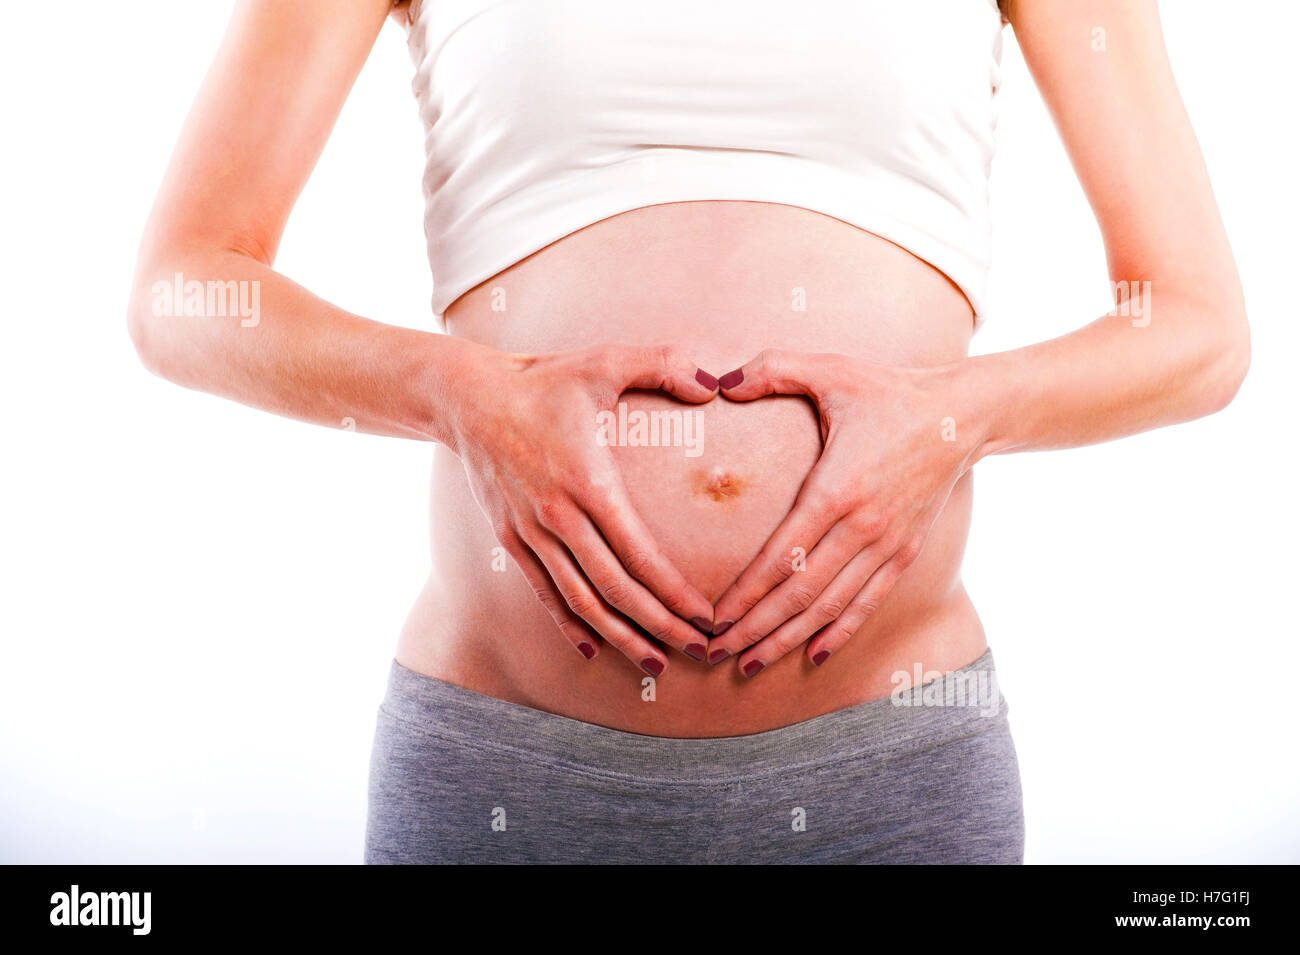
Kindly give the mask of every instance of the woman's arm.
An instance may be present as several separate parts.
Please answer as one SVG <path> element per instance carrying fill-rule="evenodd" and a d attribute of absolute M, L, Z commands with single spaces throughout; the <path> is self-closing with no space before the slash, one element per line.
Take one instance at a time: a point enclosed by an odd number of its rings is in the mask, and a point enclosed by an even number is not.
<path fill-rule="evenodd" d="M 467 341 L 383 324 L 335 308 L 274 271 L 271 265 L 287 219 L 390 8 L 390 0 L 241 1 L 180 138 L 142 240 L 129 310 L 129 329 L 145 366 L 170 380 L 277 413 L 338 428 L 348 418 L 359 431 L 440 441 L 461 457 L 478 500 L 498 534 L 570 642 L 588 658 L 598 652 L 597 632 L 644 669 L 658 673 L 668 660 L 635 626 L 670 646 L 699 653 L 704 639 L 686 619 L 710 620 L 711 604 L 664 559 L 627 497 L 609 451 L 596 441 L 596 412 L 612 406 L 626 388 L 662 388 L 687 401 L 707 401 L 716 391 L 676 349 L 598 349 L 544 356 L 511 356 Z M 201 294 L 187 316 L 186 284 L 220 291 L 211 309 Z"/>
<path fill-rule="evenodd" d="M 1168 64 L 1155 0 L 1096 0 L 1067 3 L 1015 0 L 1008 12 L 1027 63 L 1060 132 L 1103 234 L 1112 282 L 1130 300 L 1088 326 L 1057 339 L 1018 350 L 969 359 L 952 370 L 970 396 L 973 425 L 982 436 L 975 458 L 998 452 L 1080 446 L 1202 416 L 1221 409 L 1233 398 L 1249 366 L 1249 332 L 1240 282 L 1202 156 Z"/>
<path fill-rule="evenodd" d="M 449 344 L 438 336 L 366 320 L 324 302 L 271 268 L 288 216 L 321 152 L 344 101 L 388 13 L 387 0 L 240 3 L 181 134 L 142 238 L 128 317 L 130 333 L 145 366 L 172 381 L 295 418 L 336 427 L 349 417 L 360 431 L 445 440 L 431 401 Z M 185 315 L 182 303 L 162 301 L 178 273 L 184 282 L 234 284 L 258 310 L 258 315 Z"/>
<path fill-rule="evenodd" d="M 825 446 L 791 513 L 716 607 L 715 618 L 726 631 L 710 644 L 710 659 L 720 661 L 757 643 L 738 660 L 748 676 L 805 642 L 808 657 L 819 666 L 869 618 L 917 555 L 956 481 L 981 457 L 995 452 L 1080 446 L 1202 416 L 1223 408 L 1235 394 L 1249 365 L 1249 336 L 1240 283 L 1200 152 L 1166 58 L 1155 0 L 1014 0 L 1008 16 L 1099 222 L 1122 307 L 1075 332 L 1041 344 L 934 368 L 891 368 L 841 357 L 768 352 L 722 380 L 727 397 L 747 401 L 772 392 L 810 395 L 821 410 Z M 796 573 L 795 547 L 808 555 Z"/>

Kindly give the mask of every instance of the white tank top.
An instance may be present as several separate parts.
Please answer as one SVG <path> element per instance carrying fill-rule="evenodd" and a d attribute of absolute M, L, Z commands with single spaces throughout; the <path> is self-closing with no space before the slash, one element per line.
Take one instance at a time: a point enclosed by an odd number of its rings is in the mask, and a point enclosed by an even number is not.
<path fill-rule="evenodd" d="M 426 132 L 425 227 L 434 285 L 432 304 L 437 320 L 458 297 L 532 253 L 596 221 L 643 206 L 689 200 L 751 200 L 798 206 L 834 217 L 896 243 L 947 275 L 970 301 L 977 329 L 982 324 L 990 246 L 988 179 L 994 148 L 1003 23 L 996 0 L 658 0 L 413 0 L 407 43 L 416 68 L 412 84 Z"/>

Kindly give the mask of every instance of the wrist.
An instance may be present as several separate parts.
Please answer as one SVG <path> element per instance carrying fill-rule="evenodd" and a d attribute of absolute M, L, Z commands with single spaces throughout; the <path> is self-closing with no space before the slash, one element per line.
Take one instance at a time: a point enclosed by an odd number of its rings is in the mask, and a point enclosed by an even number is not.
<path fill-rule="evenodd" d="M 474 343 L 447 335 L 438 334 L 430 336 L 419 356 L 419 373 L 417 377 L 421 394 L 423 412 L 421 428 L 428 438 L 441 444 L 459 456 L 461 447 L 464 423 L 462 419 L 463 397 L 475 391 L 471 366 L 473 352 L 485 348 Z"/>
<path fill-rule="evenodd" d="M 987 456 L 1007 450 L 1011 444 L 1005 429 L 1010 393 L 992 365 L 983 355 L 963 359 L 937 369 L 948 395 L 955 438 L 967 449 L 967 468 Z"/>

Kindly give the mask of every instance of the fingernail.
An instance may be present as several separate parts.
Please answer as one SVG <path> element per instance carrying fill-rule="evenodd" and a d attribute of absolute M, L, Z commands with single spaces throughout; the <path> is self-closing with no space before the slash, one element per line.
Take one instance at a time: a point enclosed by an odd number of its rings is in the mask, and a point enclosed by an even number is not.
<path fill-rule="evenodd" d="M 718 649 L 710 653 L 708 658 L 708 662 L 713 665 L 717 664 L 728 658 L 732 654 L 727 649 Z"/>
<path fill-rule="evenodd" d="M 702 369 L 697 369 L 695 377 L 697 381 L 703 386 L 712 391 L 718 387 L 719 383 L 718 379 L 709 374 Z"/>
<path fill-rule="evenodd" d="M 743 369 L 738 368 L 724 375 L 718 382 L 719 386 L 723 389 L 730 389 L 735 387 L 741 383 L 744 379 Z"/>
<path fill-rule="evenodd" d="M 812 659 L 813 664 L 820 667 L 830 655 L 830 651 L 823 649 L 814 655 Z"/>
<path fill-rule="evenodd" d="M 591 644 L 584 642 L 580 642 L 577 647 L 583 655 L 589 660 L 593 658 L 596 652 L 595 648 Z"/>
<path fill-rule="evenodd" d="M 733 626 L 734 621 L 730 620 L 726 620 L 719 623 L 715 623 L 713 626 L 712 632 L 714 636 L 720 636 Z"/>
<path fill-rule="evenodd" d="M 664 663 L 654 658 L 646 658 L 641 661 L 641 668 L 652 676 L 657 677 L 664 671 Z"/>
<path fill-rule="evenodd" d="M 743 666 L 742 671 L 746 677 L 753 677 L 765 667 L 761 661 L 753 660 Z"/>
<path fill-rule="evenodd" d="M 702 644 L 689 644 L 684 648 L 684 652 L 689 656 L 698 661 L 704 661 L 706 654 L 706 647 Z"/>
<path fill-rule="evenodd" d="M 712 622 L 702 617 L 692 617 L 689 622 L 697 629 L 705 633 L 711 632 Z"/>

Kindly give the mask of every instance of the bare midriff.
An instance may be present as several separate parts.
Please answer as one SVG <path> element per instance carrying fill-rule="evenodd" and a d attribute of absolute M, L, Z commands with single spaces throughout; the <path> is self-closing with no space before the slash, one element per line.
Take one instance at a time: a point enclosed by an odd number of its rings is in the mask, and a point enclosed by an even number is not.
<path fill-rule="evenodd" d="M 837 353 L 889 364 L 932 367 L 967 355 L 973 316 L 967 299 L 941 272 L 889 241 L 828 216 L 800 208 L 766 203 L 707 201 L 648 206 L 595 223 L 539 251 L 462 296 L 445 314 L 449 332 L 506 352 L 536 353 L 606 344 L 681 344 L 702 368 L 719 377 L 767 348 Z M 401 634 L 395 659 L 407 668 L 493 697 L 616 729 L 655 736 L 708 737 L 748 734 L 787 725 L 890 694 L 896 672 L 956 670 L 980 656 L 986 647 L 983 629 L 959 577 L 973 499 L 970 473 L 955 486 L 919 557 L 904 573 L 880 610 L 823 667 L 814 667 L 800 649 L 750 679 L 740 674 L 734 658 L 714 667 L 668 649 L 669 668 L 647 689 L 645 674 L 609 644 L 588 662 L 561 636 L 521 573 L 500 550 L 457 457 L 440 446 L 435 452 L 431 515 L 433 571 Z M 720 398 L 697 408 L 658 393 L 635 391 L 623 395 L 627 411 L 696 411 L 697 447 L 683 441 L 611 448 L 633 503 L 668 558 L 711 600 L 716 600 L 752 559 L 791 508 L 822 447 L 814 405 L 801 396 L 774 396 L 743 404 Z"/>

